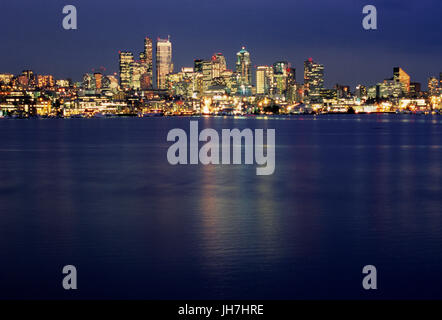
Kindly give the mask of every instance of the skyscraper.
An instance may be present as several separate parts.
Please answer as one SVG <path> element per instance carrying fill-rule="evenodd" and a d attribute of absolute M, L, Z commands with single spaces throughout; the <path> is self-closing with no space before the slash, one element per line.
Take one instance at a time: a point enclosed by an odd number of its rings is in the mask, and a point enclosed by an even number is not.
<path fill-rule="evenodd" d="M 440 94 L 439 93 L 439 82 L 437 78 L 435 77 L 430 77 L 428 80 L 428 91 L 431 96 Z"/>
<path fill-rule="evenodd" d="M 132 65 L 134 61 L 133 54 L 130 52 L 121 52 L 120 50 L 119 55 L 119 61 L 120 81 L 120 85 L 123 89 L 126 88 L 130 88 L 132 76 Z"/>
<path fill-rule="evenodd" d="M 152 87 L 153 81 L 153 62 L 152 45 L 152 41 L 149 37 L 145 37 L 144 42 L 144 52 L 141 53 L 140 56 L 141 63 L 144 67 L 146 71 L 147 75 L 143 74 L 142 76 L 144 80 L 144 85 L 147 87 Z"/>
<path fill-rule="evenodd" d="M 278 61 L 273 64 L 273 70 L 275 86 L 276 92 L 275 93 L 280 95 L 285 93 L 285 92 L 287 88 L 287 77 L 288 73 L 287 72 L 289 65 L 287 61 Z"/>
<path fill-rule="evenodd" d="M 212 79 L 215 78 L 217 78 L 221 76 L 222 72 L 226 70 L 226 60 L 222 53 L 216 53 L 212 56 L 211 60 L 212 64 L 212 76 L 211 74 Z"/>
<path fill-rule="evenodd" d="M 268 94 L 270 91 L 270 89 L 272 81 L 273 72 L 273 68 L 268 66 L 258 66 L 256 72 L 256 93 L 259 94 Z"/>
<path fill-rule="evenodd" d="M 310 58 L 304 62 L 304 85 L 305 93 L 308 97 L 310 101 L 315 101 L 319 100 L 320 96 L 320 91 L 324 86 L 324 66 L 320 64 L 314 62 L 312 58 Z"/>
<path fill-rule="evenodd" d="M 162 39 L 158 38 L 157 42 L 156 51 L 156 63 L 157 89 L 166 89 L 167 87 L 166 81 L 167 75 L 173 72 L 172 53 L 172 45 L 169 37 L 166 39 Z"/>
<path fill-rule="evenodd" d="M 242 47 L 242 48 L 237 54 L 236 71 L 238 75 L 238 79 L 239 85 L 250 85 L 252 84 L 251 63 L 250 54 L 246 49 L 245 51 L 245 47 Z"/>

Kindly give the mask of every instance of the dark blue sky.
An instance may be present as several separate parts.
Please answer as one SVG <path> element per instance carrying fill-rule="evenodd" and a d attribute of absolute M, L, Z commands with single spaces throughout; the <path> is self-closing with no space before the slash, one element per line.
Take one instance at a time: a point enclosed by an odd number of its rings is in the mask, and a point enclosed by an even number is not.
<path fill-rule="evenodd" d="M 427 76 L 438 75 L 442 69 L 442 0 L 436 0 L 361 0 L 190 0 L 105 0 L 0 0 L 0 27 L 1 33 L 0 72 L 18 73 L 29 67 L 38 73 L 54 74 L 58 78 L 70 77 L 78 81 L 84 73 L 104 65 L 110 73 L 118 71 L 118 50 L 128 50 L 138 54 L 143 48 L 143 38 L 147 35 L 153 38 L 172 36 L 175 70 L 192 65 L 195 58 L 207 58 L 215 52 L 222 52 L 226 57 L 229 68 L 233 68 L 235 54 L 243 44 L 250 51 L 253 65 L 270 64 L 278 60 L 286 60 L 296 67 L 298 81 L 302 80 L 303 61 L 310 56 L 325 66 L 326 85 L 331 86 L 337 83 L 354 85 L 358 83 L 372 84 L 392 76 L 392 67 L 401 65 L 412 77 L 412 81 L 426 82 Z M 362 27 L 362 7 L 367 4 L 374 4 L 378 10 L 378 31 L 365 31 Z M 78 10 L 78 31 L 65 31 L 62 27 L 62 7 L 68 4 L 74 4 Z"/>

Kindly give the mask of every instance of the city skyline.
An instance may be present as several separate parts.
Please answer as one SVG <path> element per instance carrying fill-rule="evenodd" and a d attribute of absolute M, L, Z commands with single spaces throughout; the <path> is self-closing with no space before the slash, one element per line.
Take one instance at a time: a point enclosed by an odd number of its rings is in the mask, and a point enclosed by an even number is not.
<path fill-rule="evenodd" d="M 41 77 L 43 81 L 49 81 L 43 78 L 55 76 L 51 81 L 71 79 L 72 83 L 80 82 L 85 83 L 85 77 L 95 77 L 99 74 L 105 76 L 119 76 L 118 83 L 123 88 L 139 90 L 152 89 L 167 89 L 166 80 L 167 75 L 180 72 L 174 68 L 172 42 L 169 34 L 165 40 L 158 36 L 155 43 L 148 34 L 144 39 L 143 50 L 138 55 L 131 51 L 118 51 L 118 70 L 112 73 L 102 66 L 89 72 L 84 72 L 80 80 L 69 77 L 60 78 L 46 72 L 37 72 L 32 68 L 24 69 L 20 72 L 10 74 L 16 76 L 30 71 Z M 205 72 L 209 72 L 207 80 L 211 81 L 215 76 L 213 72 L 220 76 L 223 71 L 230 71 L 239 75 L 239 84 L 250 85 L 256 88 L 257 92 L 262 91 L 258 88 L 260 85 L 258 75 L 265 68 L 275 69 L 280 68 L 290 70 L 292 79 L 298 83 L 306 85 L 306 91 L 312 91 L 314 96 L 319 96 L 319 89 L 326 88 L 335 88 L 339 85 L 347 85 L 348 81 L 336 82 L 328 87 L 325 83 L 334 83 L 326 77 L 325 65 L 309 57 L 303 62 L 303 68 L 294 65 L 288 60 L 274 62 L 261 65 L 253 64 L 252 56 L 246 49 L 245 45 L 236 54 L 236 62 L 230 69 L 223 53 L 217 51 L 209 58 L 199 56 L 186 66 L 180 68 L 181 72 L 188 70 L 192 67 L 192 72 L 200 72 L 206 76 Z M 432 90 L 427 84 L 439 75 L 438 84 L 441 80 L 442 72 L 432 71 L 422 83 L 417 81 L 400 67 L 394 66 L 393 71 L 394 75 L 391 79 L 387 76 L 372 83 L 361 82 L 353 86 L 349 85 L 349 89 L 357 90 L 358 86 L 375 86 L 382 82 L 393 80 L 399 80 L 399 71 L 408 77 L 407 91 L 410 91 L 410 79 L 414 79 L 411 83 L 419 85 L 419 90 Z M 296 69 L 303 70 L 303 74 L 296 79 Z M 134 77 L 136 77 L 137 86 L 133 86 Z M 312 75 L 317 79 L 310 83 Z M 9 73 L 0 70 L 0 75 Z M 153 46 L 157 47 L 153 56 Z M 287 74 L 284 70 L 284 78 L 287 79 Z M 313 86 L 314 90 L 309 90 L 309 86 Z M 276 66 L 281 63 L 285 66 Z"/>
<path fill-rule="evenodd" d="M 221 52 L 225 55 L 228 69 L 234 69 L 235 55 L 239 48 L 245 45 L 252 56 L 252 66 L 264 65 L 283 60 L 288 61 L 299 70 L 306 58 L 313 57 L 327 67 L 325 86 L 330 87 L 337 83 L 344 83 L 353 87 L 360 83 L 370 84 L 386 77 L 386 71 L 393 66 L 402 66 L 417 81 L 425 85 L 428 78 L 435 75 L 442 69 L 440 55 L 442 44 L 437 40 L 441 30 L 437 8 L 441 7 L 440 2 L 425 0 L 416 7 L 412 1 L 372 2 L 378 8 L 379 20 L 379 31 L 366 31 L 361 27 L 363 1 L 357 1 L 343 5 L 343 1 L 325 2 L 310 4 L 302 0 L 295 4 L 277 0 L 274 4 L 244 0 L 240 2 L 227 1 L 217 14 L 209 15 L 215 5 L 211 3 L 198 5 L 192 1 L 178 2 L 173 1 L 151 4 L 128 1 L 124 5 L 110 0 L 105 8 L 100 1 L 89 3 L 82 1 L 72 1 L 78 8 L 79 30 L 67 31 L 61 28 L 61 7 L 57 4 L 48 3 L 46 12 L 39 5 L 22 0 L 12 3 L 2 3 L 2 18 L 0 24 L 5 33 L 3 43 L 9 50 L 0 54 L 0 71 L 17 74 L 25 69 L 32 69 L 37 73 L 52 74 L 58 78 L 70 78 L 79 81 L 84 73 L 103 66 L 111 73 L 118 72 L 118 61 L 115 57 L 118 51 L 139 52 L 138 40 L 147 34 L 155 38 L 170 35 L 173 41 L 175 70 L 190 66 L 191 62 L 198 57 L 209 57 L 215 52 Z M 406 9 L 411 8 L 415 15 L 411 17 Z M 246 17 L 240 15 L 242 11 L 250 13 Z M 164 12 L 165 6 L 171 10 Z M 219 21 L 222 16 L 224 23 Z M 207 29 L 209 23 L 213 26 Z M 28 9 L 35 7 L 35 11 Z"/>

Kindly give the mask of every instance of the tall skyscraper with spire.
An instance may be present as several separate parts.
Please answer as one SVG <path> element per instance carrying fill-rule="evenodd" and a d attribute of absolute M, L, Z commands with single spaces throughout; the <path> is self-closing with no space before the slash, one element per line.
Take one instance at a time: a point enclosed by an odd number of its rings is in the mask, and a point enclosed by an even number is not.
<path fill-rule="evenodd" d="M 157 89 L 167 89 L 167 85 L 166 81 L 167 75 L 173 72 L 172 53 L 172 44 L 169 37 L 165 39 L 158 38 L 156 48 L 156 73 Z"/>

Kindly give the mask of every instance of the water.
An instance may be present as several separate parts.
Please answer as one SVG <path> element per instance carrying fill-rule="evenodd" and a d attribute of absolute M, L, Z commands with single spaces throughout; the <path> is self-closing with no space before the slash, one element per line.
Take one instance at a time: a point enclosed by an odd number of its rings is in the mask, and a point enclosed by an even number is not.
<path fill-rule="evenodd" d="M 256 166 L 170 166 L 167 161 L 167 132 L 174 127 L 188 130 L 190 118 L 26 120 L 0 120 L 0 298 L 65 298 L 210 299 L 442 298 L 442 170 L 442 117 L 399 115 L 330 115 L 263 119 L 199 118 L 199 128 L 276 128 L 276 171 L 272 176 L 256 176 Z M 370 263 L 378 268 L 378 290 L 369 292 L 362 290 L 362 267 Z M 78 271 L 78 291 L 65 291 L 62 287 L 62 266 L 74 264 Z"/>

